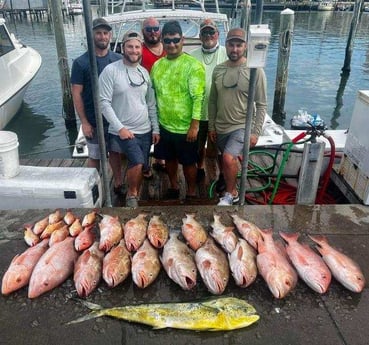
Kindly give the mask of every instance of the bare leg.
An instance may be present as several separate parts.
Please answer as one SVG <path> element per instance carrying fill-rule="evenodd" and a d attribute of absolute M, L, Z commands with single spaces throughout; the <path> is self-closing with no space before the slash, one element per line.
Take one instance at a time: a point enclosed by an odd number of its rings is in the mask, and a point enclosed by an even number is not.
<path fill-rule="evenodd" d="M 233 196 L 237 194 L 236 185 L 238 169 L 238 158 L 231 155 L 227 153 L 223 153 L 222 161 L 222 165 L 224 177 L 226 184 L 226 192 L 230 192 Z"/>
<path fill-rule="evenodd" d="M 114 187 L 118 187 L 123 185 L 122 168 L 121 155 L 120 153 L 111 151 L 110 153 L 109 151 L 109 162 L 112 170 L 114 182 Z"/>
<path fill-rule="evenodd" d="M 87 166 L 90 168 L 96 168 L 98 172 L 100 169 L 100 160 L 89 158 L 88 157 Z"/>
<path fill-rule="evenodd" d="M 187 182 L 187 195 L 190 196 L 196 196 L 196 184 L 197 168 L 195 164 L 191 165 L 189 165 L 183 166 L 183 170 L 186 182 Z"/>
<path fill-rule="evenodd" d="M 171 188 L 175 189 L 179 189 L 177 171 L 178 173 L 178 161 L 176 160 L 168 160 L 170 161 L 166 161 L 166 166 Z"/>
<path fill-rule="evenodd" d="M 127 170 L 127 177 L 128 189 L 127 196 L 138 196 L 139 191 L 142 181 L 142 164 L 139 164 L 132 167 Z"/>

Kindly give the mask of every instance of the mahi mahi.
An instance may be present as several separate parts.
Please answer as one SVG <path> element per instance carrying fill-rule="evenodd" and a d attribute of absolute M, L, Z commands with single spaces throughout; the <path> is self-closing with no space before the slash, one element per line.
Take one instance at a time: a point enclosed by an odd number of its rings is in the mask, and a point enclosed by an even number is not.
<path fill-rule="evenodd" d="M 84 305 L 93 310 L 91 313 L 68 323 L 69 324 L 77 323 L 103 316 L 108 316 L 113 317 L 131 322 L 135 322 L 145 324 L 151 326 L 155 329 L 172 328 L 202 331 L 227 331 L 246 327 L 259 320 L 259 315 L 256 314 L 255 308 L 244 300 L 232 297 L 220 297 L 205 301 L 193 302 L 171 303 L 161 303 L 134 305 L 104 309 L 101 306 L 84 301 L 81 301 Z"/>

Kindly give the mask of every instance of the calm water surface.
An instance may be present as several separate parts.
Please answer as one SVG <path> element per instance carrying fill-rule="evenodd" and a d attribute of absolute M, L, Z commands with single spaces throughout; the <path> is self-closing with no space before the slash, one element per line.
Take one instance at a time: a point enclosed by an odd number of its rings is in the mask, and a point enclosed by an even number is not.
<path fill-rule="evenodd" d="M 285 125 L 289 128 L 289 120 L 301 108 L 320 114 L 330 129 L 343 129 L 349 127 L 353 106 L 359 89 L 369 89 L 369 13 L 363 13 L 356 36 L 351 65 L 351 72 L 348 80 L 341 80 L 341 69 L 344 62 L 345 50 L 352 17 L 352 13 L 340 12 L 296 12 L 294 34 L 290 59 L 288 85 L 285 106 L 286 116 Z M 43 59 L 42 67 L 26 93 L 24 104 L 20 112 L 6 128 L 17 133 L 20 143 L 19 152 L 21 157 L 28 156 L 42 158 L 67 158 L 71 156 L 70 143 L 74 142 L 76 133 L 70 133 L 65 129 L 63 116 L 61 91 L 54 34 L 52 26 L 45 20 L 41 22 L 22 21 L 24 22 L 7 22 L 8 28 L 25 43 L 39 51 Z M 280 13 L 264 11 L 262 23 L 269 24 L 272 34 L 265 71 L 267 75 L 268 83 L 269 113 L 272 113 L 278 49 Z M 74 58 L 85 52 L 84 20 L 81 15 L 74 20 L 66 19 L 64 26 L 70 69 Z"/>

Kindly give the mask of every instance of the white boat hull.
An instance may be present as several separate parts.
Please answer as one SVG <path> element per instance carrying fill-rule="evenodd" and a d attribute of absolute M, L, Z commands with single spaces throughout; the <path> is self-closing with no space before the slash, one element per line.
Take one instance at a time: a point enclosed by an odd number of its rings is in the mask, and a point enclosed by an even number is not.
<path fill-rule="evenodd" d="M 24 95 L 30 83 L 36 75 L 41 65 L 42 60 L 40 54 L 35 50 L 30 47 L 26 46 L 15 39 L 14 35 L 10 35 L 6 29 L 4 20 L 0 19 L 2 34 L 10 40 L 3 46 L 6 50 L 0 56 L 0 73 L 1 77 L 0 90 L 0 130 L 2 130 L 12 119 L 19 110 L 22 104 Z"/>

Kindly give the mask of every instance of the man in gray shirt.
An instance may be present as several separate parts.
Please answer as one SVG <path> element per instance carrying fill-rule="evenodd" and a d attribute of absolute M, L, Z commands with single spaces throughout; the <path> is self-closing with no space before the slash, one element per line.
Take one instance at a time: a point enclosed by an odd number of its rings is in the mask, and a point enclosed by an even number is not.
<path fill-rule="evenodd" d="M 127 176 L 128 188 L 126 203 L 127 207 L 138 207 L 139 190 L 142 182 L 142 169 L 149 167 L 149 158 L 151 143 L 155 144 L 160 140 L 156 108 L 155 94 L 150 79 L 148 71 L 139 64 L 142 54 L 142 37 L 140 33 L 135 31 L 128 31 L 124 36 L 122 41 L 123 59 L 107 66 L 99 77 L 100 97 L 101 112 L 109 123 L 109 131 L 111 148 L 111 154 L 125 154 L 128 162 Z"/>

